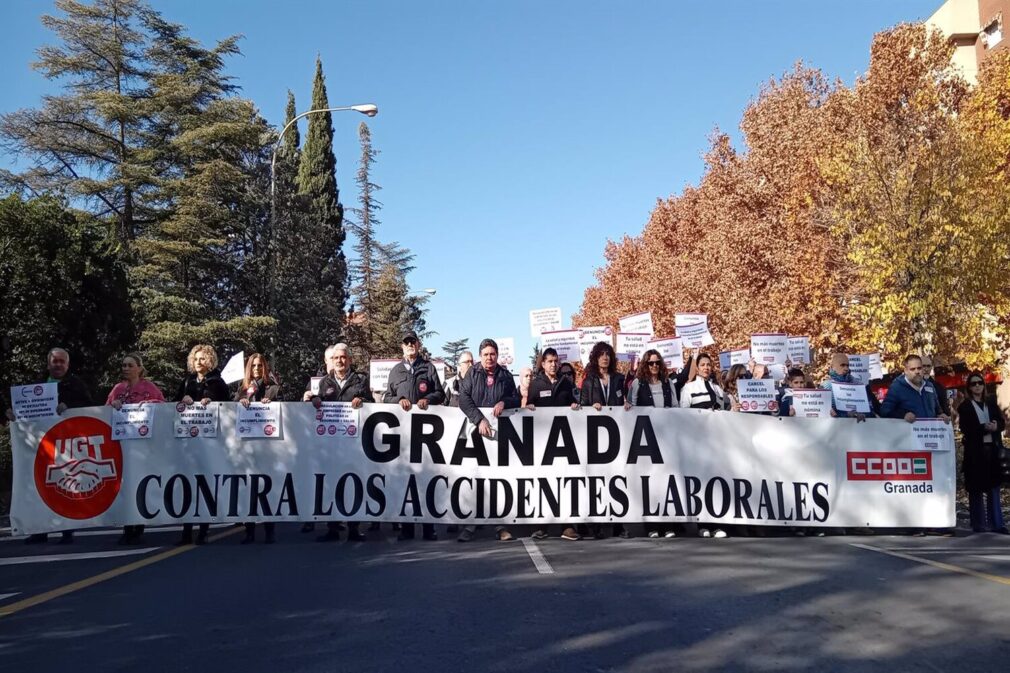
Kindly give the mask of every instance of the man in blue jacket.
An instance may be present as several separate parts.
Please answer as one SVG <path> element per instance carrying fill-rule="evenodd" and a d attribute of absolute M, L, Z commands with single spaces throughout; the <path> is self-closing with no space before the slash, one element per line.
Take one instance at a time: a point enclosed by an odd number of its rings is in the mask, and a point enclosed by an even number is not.
<path fill-rule="evenodd" d="M 949 423 L 949 417 L 942 412 L 937 396 L 937 392 L 933 384 L 925 380 L 922 358 L 912 353 L 904 359 L 904 374 L 899 376 L 893 381 L 881 406 L 881 415 L 886 418 L 904 419 L 911 424 L 918 418 L 940 418 Z"/>

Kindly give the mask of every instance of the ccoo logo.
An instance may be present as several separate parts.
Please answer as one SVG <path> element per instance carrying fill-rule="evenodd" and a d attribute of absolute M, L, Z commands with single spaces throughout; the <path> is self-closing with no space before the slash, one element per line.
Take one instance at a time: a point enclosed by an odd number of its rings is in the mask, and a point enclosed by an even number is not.
<path fill-rule="evenodd" d="M 39 496 L 53 512 L 62 517 L 79 520 L 100 516 L 111 506 L 121 488 L 123 468 L 121 444 L 112 438 L 110 425 L 95 418 L 80 417 L 62 420 L 51 428 L 43 437 L 38 446 L 34 464 L 34 479 Z"/>
<path fill-rule="evenodd" d="M 931 453 L 927 452 L 846 452 L 847 479 L 857 481 L 932 481 Z"/>

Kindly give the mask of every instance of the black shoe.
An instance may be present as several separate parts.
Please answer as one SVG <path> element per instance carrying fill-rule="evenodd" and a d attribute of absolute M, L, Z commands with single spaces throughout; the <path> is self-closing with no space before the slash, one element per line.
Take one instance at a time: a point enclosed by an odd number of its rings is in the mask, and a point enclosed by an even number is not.
<path fill-rule="evenodd" d="M 255 542 L 255 538 L 254 534 L 248 533 L 242 539 L 240 544 L 246 545 L 247 544 L 251 544 Z"/>
<path fill-rule="evenodd" d="M 72 531 L 64 531 L 58 543 L 63 545 L 68 544 L 72 544 L 74 539 Z"/>
<path fill-rule="evenodd" d="M 195 540 L 195 545 L 203 545 L 207 543 L 207 533 L 203 531 L 200 531 L 197 536 Z"/>
<path fill-rule="evenodd" d="M 397 541 L 411 541 L 415 539 L 413 532 L 408 533 L 404 530 L 402 528 L 397 537 Z"/>
<path fill-rule="evenodd" d="M 32 534 L 28 536 L 25 540 L 26 545 L 42 544 L 48 542 L 48 534 L 42 533 L 38 534 Z"/>
<path fill-rule="evenodd" d="M 316 541 L 319 542 L 332 542 L 340 540 L 340 532 L 334 529 L 330 529 L 324 535 L 317 536 Z"/>
<path fill-rule="evenodd" d="M 193 543 L 193 537 L 191 532 L 184 532 L 180 538 L 175 544 L 175 546 L 180 546 L 189 545 Z"/>
<path fill-rule="evenodd" d="M 430 541 L 437 541 L 438 539 L 437 533 L 433 532 L 429 532 L 422 535 L 423 540 Z"/>
<path fill-rule="evenodd" d="M 117 541 L 117 545 L 128 545 L 132 543 L 132 539 L 130 535 L 124 532 Z"/>
<path fill-rule="evenodd" d="M 300 530 L 301 534 L 302 533 L 314 532 L 314 522 L 308 522 L 303 524 Z"/>
<path fill-rule="evenodd" d="M 367 536 L 357 530 L 350 530 L 347 535 L 347 540 L 350 542 L 362 542 L 367 540 Z"/>
<path fill-rule="evenodd" d="M 378 522 L 373 522 L 369 525 L 368 530 L 371 531 L 379 531 L 380 529 L 380 523 Z"/>
<path fill-rule="evenodd" d="M 618 533 L 618 537 L 622 539 L 627 539 L 631 538 L 631 534 L 629 533 L 627 529 L 623 529 Z"/>
<path fill-rule="evenodd" d="M 459 531 L 459 526 L 456 524 L 450 524 L 449 526 L 448 524 L 446 531 L 451 534 L 456 533 Z"/>
<path fill-rule="evenodd" d="M 401 529 L 401 524 L 397 523 L 393 523 L 392 526 L 392 530 L 396 531 L 400 531 Z"/>

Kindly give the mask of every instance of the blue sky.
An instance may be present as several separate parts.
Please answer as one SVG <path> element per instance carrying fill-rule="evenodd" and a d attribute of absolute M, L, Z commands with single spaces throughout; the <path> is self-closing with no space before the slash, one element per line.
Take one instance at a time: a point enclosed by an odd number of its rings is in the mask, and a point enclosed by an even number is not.
<path fill-rule="evenodd" d="M 229 71 L 270 122 L 281 123 L 287 88 L 294 90 L 300 111 L 307 109 L 316 54 L 323 58 L 331 105 L 376 102 L 381 114 L 369 122 L 380 156 L 373 178 L 383 187 L 380 238 L 403 243 L 417 253 L 418 268 L 409 278 L 412 288 L 437 288 L 429 306 L 429 325 L 439 333 L 427 343 L 436 354 L 449 339 L 468 338 L 473 348 L 483 336 L 515 336 L 521 362 L 531 350 L 528 310 L 559 305 L 567 318 L 577 310 L 602 261 L 605 241 L 639 233 L 656 201 L 698 181 L 708 135 L 716 127 L 736 133 L 741 112 L 763 84 L 801 60 L 849 83 L 866 68 L 873 34 L 898 22 L 924 20 L 942 0 L 871 0 L 727 2 L 618 2 L 597 0 L 469 2 L 435 0 L 367 1 L 160 0 L 152 3 L 168 19 L 188 26 L 192 35 L 206 43 L 238 32 L 243 54 L 230 60 Z M 0 111 L 33 106 L 51 86 L 29 67 L 37 48 L 53 41 L 37 17 L 55 9 L 49 1 L 7 0 L 0 7 L 6 37 L 0 44 Z M 345 206 L 354 206 L 358 114 L 334 115 L 339 184 Z"/>

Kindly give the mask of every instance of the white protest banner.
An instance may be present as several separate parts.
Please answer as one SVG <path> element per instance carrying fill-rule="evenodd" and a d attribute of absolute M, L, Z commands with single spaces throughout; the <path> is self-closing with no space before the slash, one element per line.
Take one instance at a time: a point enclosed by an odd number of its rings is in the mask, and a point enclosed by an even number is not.
<path fill-rule="evenodd" d="M 354 409 L 350 402 L 331 402 L 323 401 L 315 416 L 317 423 L 315 430 L 317 436 L 327 435 L 332 436 L 336 435 L 353 437 L 357 435 L 360 427 L 359 415 L 359 409 Z"/>
<path fill-rule="evenodd" d="M 118 411 L 113 409 L 111 414 L 113 437 L 120 440 L 141 439 L 148 439 L 153 429 L 154 406 L 151 402 L 146 404 L 123 404 Z"/>
<path fill-rule="evenodd" d="M 683 347 L 695 349 L 710 345 L 715 343 L 714 339 L 710 333 L 706 323 L 698 323 L 698 324 L 682 326 L 677 328 L 677 335 L 681 338 Z"/>
<path fill-rule="evenodd" d="M 810 350 L 809 337 L 803 336 L 792 336 L 788 338 L 788 344 L 787 353 L 789 361 L 794 365 L 810 364 L 811 360 L 810 355 Z"/>
<path fill-rule="evenodd" d="M 594 326 L 592 327 L 582 327 L 578 328 L 578 334 L 581 361 L 584 366 L 589 363 L 589 355 L 593 347 L 600 342 L 605 342 L 613 346 L 614 330 L 608 326 Z"/>
<path fill-rule="evenodd" d="M 278 439 L 282 438 L 281 411 L 281 403 L 273 402 L 266 404 L 259 402 L 250 402 L 247 408 L 239 404 L 237 411 L 237 421 L 236 425 L 238 436 L 243 439 L 273 438 Z"/>
<path fill-rule="evenodd" d="M 205 406 L 197 402 L 188 406 L 180 402 L 175 405 L 174 434 L 176 438 L 217 438 L 219 422 L 219 403 L 212 402 Z"/>
<path fill-rule="evenodd" d="M 385 391 L 388 386 L 389 375 L 391 371 L 401 360 L 397 359 L 371 359 L 369 365 L 369 384 L 373 391 Z"/>
<path fill-rule="evenodd" d="M 508 411 L 497 419 L 497 440 L 468 435 L 465 442 L 457 441 L 467 422 L 461 410 L 440 405 L 405 412 L 397 405 L 363 405 L 357 433 L 318 435 L 317 411 L 310 403 L 283 403 L 281 439 L 248 439 L 237 445 L 237 404 L 221 403 L 219 436 L 188 440 L 184 450 L 172 437 L 173 405 L 154 405 L 156 430 L 146 442 L 120 442 L 112 437 L 108 406 L 70 410 L 66 416 L 11 424 L 13 471 L 11 522 L 14 535 L 111 526 L 280 521 L 380 521 L 456 523 L 464 525 L 647 522 L 823 527 L 952 527 L 955 523 L 955 451 L 921 451 L 908 422 L 874 418 L 862 423 L 813 418 L 794 419 L 685 409 L 641 408 L 608 416 L 608 424 L 595 423 L 601 414 L 566 408 Z M 555 438 L 568 437 L 562 450 Z"/>
<path fill-rule="evenodd" d="M 791 389 L 792 407 L 795 411 L 795 417 L 812 418 L 831 418 L 832 391 L 823 389 Z"/>
<path fill-rule="evenodd" d="M 917 445 L 921 451 L 954 451 L 954 439 L 953 428 L 950 422 L 946 422 L 938 418 L 917 419 L 911 424 Z"/>
<path fill-rule="evenodd" d="M 446 363 L 441 359 L 432 359 L 432 363 L 436 370 L 437 375 L 441 384 L 444 386 L 445 382 L 445 377 Z"/>
<path fill-rule="evenodd" d="M 630 333 L 646 333 L 650 336 L 654 336 L 654 329 L 651 311 L 621 317 L 619 320 L 619 332 Z"/>
<path fill-rule="evenodd" d="M 501 337 L 495 339 L 499 349 L 498 356 L 498 363 L 502 366 L 511 369 L 514 363 L 516 363 L 515 344 L 513 337 Z"/>
<path fill-rule="evenodd" d="M 738 400 L 742 412 L 766 412 L 777 413 L 778 407 L 776 390 L 774 381 L 770 379 L 738 379 L 737 383 L 738 389 Z"/>
<path fill-rule="evenodd" d="M 529 311 L 530 331 L 531 337 L 538 339 L 543 331 L 556 331 L 562 329 L 562 316 L 560 307 L 537 309 Z"/>
<path fill-rule="evenodd" d="M 719 353 L 719 366 L 721 370 L 726 371 L 732 366 L 730 362 L 730 353 L 727 351 L 723 351 Z"/>
<path fill-rule="evenodd" d="M 29 420 L 57 416 L 58 396 L 58 382 L 51 382 L 16 386 L 11 386 L 10 391 L 13 411 L 17 420 Z"/>
<path fill-rule="evenodd" d="M 225 383 L 230 384 L 243 380 L 244 376 L 245 362 L 244 351 L 240 351 L 231 357 L 221 372 L 221 377 Z"/>
<path fill-rule="evenodd" d="M 883 375 L 882 361 L 880 353 L 872 353 L 867 355 L 867 366 L 868 376 L 870 381 L 882 379 Z"/>
<path fill-rule="evenodd" d="M 324 377 L 316 376 L 310 377 L 310 391 L 313 396 L 319 395 L 319 390 L 321 382 Z"/>
<path fill-rule="evenodd" d="M 684 359 L 682 341 L 679 337 L 667 337 L 669 338 L 651 339 L 647 344 L 647 349 L 656 349 L 664 360 L 667 367 L 674 370 L 679 370 L 683 368 L 684 364 Z"/>
<path fill-rule="evenodd" d="M 678 331 L 682 327 L 693 325 L 702 324 L 708 325 L 708 315 L 703 313 L 675 313 L 675 327 Z"/>
<path fill-rule="evenodd" d="M 843 383 L 832 381 L 832 388 L 834 405 L 837 410 L 853 413 L 870 414 L 870 404 L 866 392 L 865 384 L 857 383 Z"/>
<path fill-rule="evenodd" d="M 617 346 L 615 350 L 618 361 L 627 362 L 633 362 L 649 347 L 648 343 L 652 335 L 647 333 L 632 333 L 618 332 L 617 337 Z"/>
<path fill-rule="evenodd" d="M 543 349 L 550 347 L 557 351 L 559 362 L 568 362 L 575 363 L 580 361 L 580 352 L 579 331 L 574 329 L 568 330 L 544 331 L 541 335 L 541 345 Z"/>
<path fill-rule="evenodd" d="M 869 355 L 848 355 L 849 365 L 849 372 L 855 381 L 865 386 L 870 382 L 869 359 Z"/>
<path fill-rule="evenodd" d="M 784 364 L 787 358 L 788 350 L 788 337 L 784 334 L 753 334 L 751 338 L 751 354 L 756 363 L 768 365 L 773 364 Z"/>

